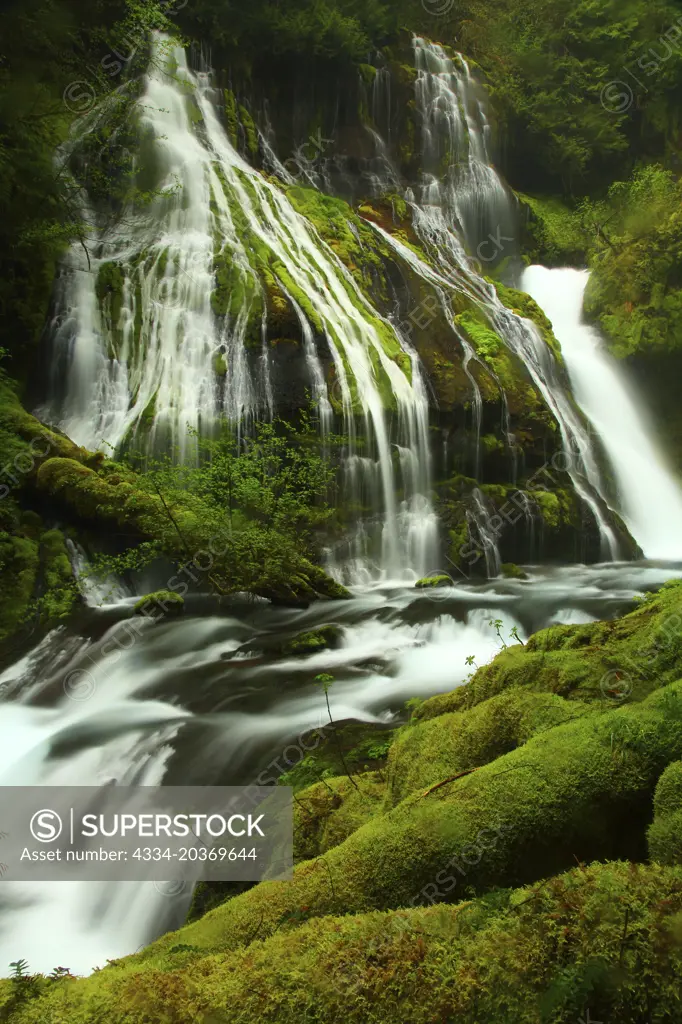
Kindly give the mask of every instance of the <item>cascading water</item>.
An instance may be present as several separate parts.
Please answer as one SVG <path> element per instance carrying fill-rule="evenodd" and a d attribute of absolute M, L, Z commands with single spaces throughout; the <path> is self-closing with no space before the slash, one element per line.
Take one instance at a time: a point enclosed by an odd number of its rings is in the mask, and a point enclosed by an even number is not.
<path fill-rule="evenodd" d="M 364 300 L 348 273 L 283 193 L 240 158 L 218 122 L 208 75 L 192 75 L 178 50 L 173 74 L 151 71 L 139 114 L 163 189 L 178 180 L 183 188 L 125 216 L 117 230 L 101 234 L 92 273 L 75 249 L 63 273 L 65 293 L 54 336 L 69 364 L 69 394 L 51 412 L 77 441 L 172 440 L 191 458 L 186 422 L 202 430 L 222 415 L 239 424 L 273 409 L 269 351 L 263 325 L 272 297 L 262 285 L 263 264 L 299 324 L 303 356 L 324 442 L 334 430 L 334 408 L 341 408 L 350 450 L 346 470 L 350 491 L 377 509 L 384 573 L 432 568 L 437 526 L 430 502 L 427 400 L 416 354 Z M 297 738 L 327 723 L 327 710 L 313 676 L 332 671 L 331 712 L 335 722 L 352 719 L 382 728 L 395 723 L 405 699 L 451 689 L 465 680 L 471 660 L 484 665 L 515 628 L 522 637 L 553 622 L 588 622 L 629 608 L 633 597 L 676 575 L 666 567 L 630 565 L 528 571 L 529 581 L 498 579 L 424 591 L 397 587 L 361 590 L 351 601 L 316 603 L 305 611 L 238 604 L 200 618 L 187 598 L 186 618 L 140 625 L 134 644 L 124 633 L 132 599 L 102 583 L 83 584 L 89 606 L 114 599 L 107 609 L 88 608 L 89 623 L 63 626 L 0 678 L 0 781 L 5 784 L 159 783 L 204 785 L 252 783 L 272 758 L 283 769 Z M 573 408 L 552 356 L 533 326 L 504 308 L 467 253 L 486 259 L 512 205 L 488 157 L 484 105 L 467 67 L 417 39 L 418 96 L 425 127 L 425 158 L 430 165 L 419 198 L 411 197 L 415 225 L 432 262 L 377 226 L 388 246 L 441 296 L 444 313 L 461 344 L 480 423 L 480 394 L 469 368 L 477 353 L 457 324 L 446 297 L 455 288 L 472 300 L 527 367 L 558 421 L 567 453 L 583 452 L 582 470 L 573 469 L 575 487 L 592 509 L 609 547 L 612 540 L 595 496 L 601 485 L 585 427 Z M 190 893 L 173 896 L 150 884 L 5 885 L 0 950 L 0 966 L 25 955 L 32 970 L 50 971 L 59 963 L 81 972 L 132 951 L 183 919 Z M 332 621 L 340 627 L 338 647 L 295 656 L 281 653 L 294 636 Z M 471 516 L 491 577 L 500 570 L 500 555 L 481 492 L 474 493 Z M 350 539 L 356 579 L 370 579 L 371 514 Z M 223 318 L 210 305 L 218 274 L 229 269 Z M 337 382 L 330 390 L 319 338 L 325 337 Z M 404 358 L 395 363 L 382 344 L 388 336 Z M 395 408 L 389 416 L 378 382 L 393 396 Z M 71 549 L 75 568 L 85 570 L 83 550 Z M 270 148 L 269 163 L 286 180 L 287 173 Z M 223 359 L 228 373 L 215 374 L 216 359 Z"/>
<path fill-rule="evenodd" d="M 416 98 L 421 120 L 424 167 L 420 199 L 412 198 L 414 228 L 436 266 L 430 267 L 397 239 L 382 231 L 383 237 L 420 276 L 429 280 L 443 296 L 443 287 L 463 293 L 476 304 L 508 347 L 522 360 L 559 426 L 568 468 L 575 490 L 592 513 L 599 529 L 604 558 L 616 558 L 619 542 L 606 514 L 605 489 L 588 431 L 576 411 L 555 360 L 534 324 L 508 310 L 501 302 L 494 286 L 482 276 L 481 261 L 493 262 L 501 256 L 514 220 L 512 199 L 493 166 L 488 151 L 489 128 L 482 96 L 463 58 L 458 57 L 459 66 L 437 45 L 416 36 L 413 41 L 417 71 Z M 463 348 L 465 369 L 476 353 L 455 324 L 446 303 L 443 308 Z M 475 383 L 472 390 L 474 409 L 480 409 L 480 394 Z M 480 410 L 474 422 L 478 440 L 480 425 Z"/>
<path fill-rule="evenodd" d="M 237 425 L 273 412 L 266 327 L 270 313 L 292 306 L 300 324 L 312 392 L 318 403 L 323 432 L 329 429 L 331 405 L 318 349 L 323 343 L 333 364 L 336 394 L 350 448 L 347 478 L 353 484 L 357 462 L 364 459 L 366 490 L 352 495 L 357 504 L 370 502 L 370 518 L 379 522 L 380 551 L 362 550 L 362 577 L 424 573 L 435 558 L 435 521 L 429 501 L 428 409 L 417 358 L 394 328 L 372 308 L 345 267 L 283 192 L 239 156 L 219 120 L 209 74 L 190 72 L 183 49 L 174 46 L 161 68 L 152 64 L 137 113 L 147 155 L 156 170 L 157 194 L 148 206 L 127 209 L 116 228 L 100 233 L 91 274 L 76 246 L 65 269 L 62 311 L 56 318 L 57 362 L 68 362 L 68 393 L 43 412 L 79 443 L 97 448 L 103 439 L 115 448 L 132 438 L 150 446 L 171 443 L 188 460 L 196 443 L 186 429 L 207 432 L 222 415 Z M 400 508 L 395 499 L 401 487 L 406 497 Z M 409 451 L 409 458 L 394 458 L 395 451 Z M 157 51 L 170 44 L 157 38 Z"/>
<path fill-rule="evenodd" d="M 417 105 L 421 119 L 422 145 L 422 181 L 420 206 L 439 207 L 447 212 L 450 227 L 455 227 L 470 251 L 477 251 L 483 241 L 489 242 L 513 233 L 515 220 L 508 193 L 491 163 L 488 152 L 490 129 L 486 113 L 485 97 L 479 85 L 471 75 L 467 62 L 461 54 L 456 55 L 457 65 L 439 45 L 415 36 L 413 43 L 417 76 L 415 87 Z"/>
<path fill-rule="evenodd" d="M 560 342 L 576 400 L 600 437 L 613 469 L 617 485 L 616 507 L 647 557 L 675 560 L 682 558 L 682 490 L 669 469 L 626 379 L 595 329 L 582 321 L 583 296 L 589 277 L 588 272 L 572 269 L 549 269 L 535 265 L 524 272 L 523 287 L 538 303 L 552 322 L 556 336 Z"/>

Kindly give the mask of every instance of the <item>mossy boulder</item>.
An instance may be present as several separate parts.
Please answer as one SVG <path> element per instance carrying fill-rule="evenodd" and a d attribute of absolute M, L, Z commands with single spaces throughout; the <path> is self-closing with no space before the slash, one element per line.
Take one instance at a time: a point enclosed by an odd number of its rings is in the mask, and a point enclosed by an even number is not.
<path fill-rule="evenodd" d="M 518 566 L 512 563 L 503 563 L 501 566 L 501 572 L 502 576 L 508 579 L 527 580 L 529 575 Z"/>
<path fill-rule="evenodd" d="M 682 865 L 682 761 L 677 761 L 667 767 L 659 779 L 654 796 L 654 804 L 655 818 L 648 832 L 648 843 L 651 860 L 670 865 Z"/>
<path fill-rule="evenodd" d="M 613 706 L 623 702 L 641 700 L 654 690 L 682 676 L 682 581 L 669 581 L 657 593 L 639 602 L 633 611 L 618 619 L 577 625 L 555 625 L 534 634 L 525 645 L 513 645 L 502 651 L 494 661 L 478 670 L 468 685 L 448 694 L 438 695 L 425 701 L 414 714 L 422 719 L 473 706 L 509 688 L 517 686 L 543 692 L 554 692 L 573 700 L 595 702 L 603 706 Z"/>
<path fill-rule="evenodd" d="M 297 635 L 286 643 L 283 648 L 283 653 L 298 655 L 308 654 L 327 649 L 338 647 L 340 643 L 342 632 L 339 626 L 331 624 L 321 626 L 312 631 L 303 632 Z"/>
<path fill-rule="evenodd" d="M 155 942 L 139 958 L 152 960 L 179 943 L 215 951 L 233 949 L 250 941 L 254 921 L 261 921 L 260 936 L 264 938 L 303 906 L 314 908 L 315 914 L 354 913 L 411 905 L 434 894 L 452 901 L 458 882 L 447 868 L 466 857 L 466 889 L 476 893 L 538 880 L 568 868 L 571 863 L 619 857 L 641 861 L 646 854 L 645 836 L 655 784 L 666 765 L 682 757 L 682 685 L 680 681 L 650 695 L 644 702 L 580 716 L 531 736 L 523 745 L 472 771 L 426 792 L 413 793 L 387 813 L 374 817 L 323 857 L 297 865 L 291 882 L 265 882 L 208 914 L 205 918 Z M 473 855 L 481 835 L 495 835 L 494 847 L 484 854 Z"/>
<path fill-rule="evenodd" d="M 522 745 L 533 735 L 577 717 L 589 710 L 589 705 L 570 702 L 553 694 L 539 693 L 513 688 L 468 710 L 442 714 L 435 718 L 414 722 L 401 730 L 390 748 L 386 770 L 388 806 L 394 806 L 411 794 L 426 789 L 460 773 L 475 769 Z"/>
<path fill-rule="evenodd" d="M 161 616 L 168 616 L 173 617 L 181 615 L 184 610 L 184 598 L 177 593 L 166 590 L 162 590 L 146 595 L 134 604 L 134 614 L 154 618 Z"/>
<path fill-rule="evenodd" d="M 574 1024 L 582 1018 L 592 1020 L 636 1024 L 646 1020 L 677 1021 L 679 1013 L 679 977 L 682 970 L 682 874 L 675 868 L 615 862 L 576 868 L 534 887 L 502 891 L 451 906 L 446 905 L 317 918 L 314 907 L 298 907 L 298 916 L 282 920 L 278 933 L 264 939 L 257 935 L 245 950 L 211 952 L 179 941 L 142 965 L 135 957 L 117 960 L 88 978 L 53 980 L 40 976 L 27 983 L 0 981 L 0 1011 L 9 1024 L 139 1024 L 196 1020 L 208 1024 L 299 1024 L 303 1018 L 310 1024 L 382 1024 L 475 1021 L 495 1024 Z"/>
<path fill-rule="evenodd" d="M 561 350 L 560 345 L 553 332 L 551 322 L 540 307 L 531 296 L 526 293 L 496 282 L 495 286 L 499 297 L 506 307 L 524 318 L 532 321 L 537 327 L 544 341 L 557 360 L 562 362 Z"/>
<path fill-rule="evenodd" d="M 317 783 L 299 793 L 296 799 L 294 819 L 294 856 L 296 861 L 306 861 L 322 855 L 343 842 L 376 814 L 381 813 L 386 793 L 386 783 L 379 772 L 365 772 L 358 778 L 355 787 L 346 776 L 333 777 Z"/>
<path fill-rule="evenodd" d="M 452 578 L 446 574 L 435 574 L 435 575 L 422 578 L 415 583 L 415 589 L 427 589 L 443 587 L 449 587 L 453 585 Z"/>

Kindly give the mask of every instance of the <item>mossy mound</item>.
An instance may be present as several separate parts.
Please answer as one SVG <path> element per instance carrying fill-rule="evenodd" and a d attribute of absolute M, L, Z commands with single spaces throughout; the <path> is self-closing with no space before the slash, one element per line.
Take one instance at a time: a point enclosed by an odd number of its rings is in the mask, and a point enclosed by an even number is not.
<path fill-rule="evenodd" d="M 13 388 L 0 381 L 0 454 L 13 471 L 0 495 L 0 524 L 7 532 L 3 554 L 12 581 L 7 586 L 0 625 L 0 635 L 9 636 L 25 615 L 28 597 L 36 593 L 35 561 L 39 536 L 28 535 L 21 525 L 20 503 L 30 499 L 63 516 L 68 522 L 116 533 L 132 545 L 144 542 L 157 544 L 160 552 L 175 560 L 186 560 L 189 548 L 203 564 L 212 563 L 208 579 L 218 594 L 246 590 L 280 603 L 305 604 L 319 596 L 343 600 L 350 594 L 279 532 L 234 518 L 239 531 L 225 542 L 225 528 L 196 496 L 182 492 L 170 494 L 163 500 L 145 481 L 144 476 L 121 464 L 75 445 L 68 437 L 46 426 L 23 409 Z M 66 550 L 52 533 L 44 541 L 45 582 L 41 586 L 41 595 L 48 617 L 60 617 L 72 603 L 75 591 L 69 589 Z M 47 607 L 61 601 L 62 607 Z"/>
<path fill-rule="evenodd" d="M 35 634 L 37 630 L 47 628 L 64 619 L 69 614 L 78 598 L 78 591 L 62 533 L 58 530 L 45 531 L 41 518 L 33 512 L 24 512 L 12 526 L 12 533 L 0 532 L 0 574 L 2 581 L 0 589 L 0 655 L 9 654 L 12 649 L 12 642 L 22 642 Z"/>
<path fill-rule="evenodd" d="M 181 615 L 184 609 L 184 598 L 177 593 L 166 590 L 162 590 L 147 595 L 135 603 L 134 608 L 135 614 L 154 618 L 161 616 L 176 616 Z"/>
<path fill-rule="evenodd" d="M 417 720 L 400 731 L 389 752 L 386 770 L 389 806 L 394 806 L 411 794 L 489 763 L 526 742 L 530 737 L 589 711 L 589 705 L 570 702 L 553 694 L 537 693 L 514 688 L 465 711 L 448 713 L 423 721 Z"/>
<path fill-rule="evenodd" d="M 654 802 L 655 818 L 648 832 L 648 841 L 651 860 L 666 864 L 682 865 L 682 760 L 669 765 L 661 776 L 655 791 Z"/>
<path fill-rule="evenodd" d="M 340 643 L 342 633 L 340 627 L 331 624 L 321 626 L 312 631 L 302 632 L 286 643 L 283 648 L 283 653 L 298 655 L 313 653 L 317 651 L 338 647 Z"/>
<path fill-rule="evenodd" d="M 526 580 L 529 576 L 520 567 L 512 563 L 505 563 L 501 565 L 501 572 L 504 577 L 510 579 Z"/>
<path fill-rule="evenodd" d="M 587 714 L 532 735 L 523 745 L 457 778 L 447 778 L 427 793 L 413 793 L 387 813 L 374 817 L 321 858 L 298 864 L 291 882 L 265 882 L 214 910 L 203 919 L 161 939 L 138 956 L 140 960 L 152 960 L 179 943 L 213 951 L 233 949 L 252 941 L 254 921 L 261 921 L 259 935 L 264 938 L 306 906 L 316 915 L 356 913 L 409 905 L 430 897 L 452 901 L 458 881 L 452 872 L 453 864 L 466 862 L 466 885 L 473 893 L 483 893 L 492 887 L 525 884 L 567 869 L 571 863 L 618 857 L 642 861 L 646 855 L 645 835 L 655 785 L 666 765 L 682 757 L 682 685 L 681 681 L 652 694 L 645 701 L 608 711 Z M 494 847 L 482 856 L 479 839 L 495 835 Z"/>
<path fill-rule="evenodd" d="M 294 861 L 306 861 L 322 855 L 343 842 L 376 814 L 381 813 L 386 795 L 386 783 L 379 772 L 366 772 L 357 778 L 355 786 L 346 776 L 331 778 L 315 784 L 297 795 L 294 816 Z"/>
<path fill-rule="evenodd" d="M 200 1021 L 204 1024 L 299 1024 L 303 1019 L 311 1024 L 381 1024 L 474 1021 L 500 1024 L 574 1024 L 590 1010 L 590 1020 L 639 1024 L 643 1020 L 674 1021 L 679 1018 L 679 976 L 682 969 L 682 876 L 677 868 L 614 863 L 574 869 L 533 888 L 500 891 L 461 904 L 308 920 L 315 908 L 300 906 L 298 919 L 284 920 L 277 934 L 265 940 L 255 934 L 246 950 L 210 953 L 181 941 L 142 965 L 133 958 L 118 961 L 87 979 L 4 981 L 0 984 L 0 1011 L 11 1024 L 90 1024 L 105 1020 L 111 1024 Z"/>
<path fill-rule="evenodd" d="M 448 587 L 454 585 L 451 577 L 445 574 L 436 574 L 436 575 L 425 577 L 417 581 L 415 584 L 415 589 L 427 589 L 441 587 Z"/>
<path fill-rule="evenodd" d="M 424 702 L 416 712 L 417 717 L 423 719 L 473 706 L 511 687 L 518 686 L 538 691 L 553 692 L 572 699 L 614 706 L 624 701 L 640 700 L 657 688 L 682 676 L 682 581 L 669 581 L 657 594 L 639 602 L 635 610 L 619 619 L 575 626 L 557 625 L 534 634 L 525 646 L 514 645 L 501 652 L 494 661 L 478 670 L 469 684 L 449 694 L 439 695 Z"/>

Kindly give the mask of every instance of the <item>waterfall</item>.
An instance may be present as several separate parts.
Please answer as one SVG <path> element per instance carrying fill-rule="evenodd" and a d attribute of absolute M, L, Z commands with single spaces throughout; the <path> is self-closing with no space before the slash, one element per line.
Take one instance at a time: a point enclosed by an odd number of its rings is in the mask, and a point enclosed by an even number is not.
<path fill-rule="evenodd" d="M 489 159 L 490 126 L 487 120 L 485 94 L 471 75 L 468 64 L 461 54 L 456 54 L 456 64 L 439 45 L 416 36 L 413 41 L 417 78 L 415 86 L 417 107 L 421 118 L 422 158 L 421 206 L 444 208 L 470 251 L 477 251 L 485 241 L 494 246 L 495 239 L 502 237 L 502 231 L 512 232 L 515 220 L 508 193 Z M 478 254 L 481 259 L 487 260 L 489 256 Z"/>
<path fill-rule="evenodd" d="M 523 287 L 538 303 L 552 322 L 556 336 L 560 342 L 576 399 L 601 439 L 613 469 L 617 486 L 616 507 L 647 557 L 674 560 L 682 558 L 682 491 L 660 451 L 629 382 L 607 350 L 597 331 L 582 321 L 583 294 L 589 277 L 589 272 L 571 269 L 549 269 L 535 265 L 524 272 Z"/>
<path fill-rule="evenodd" d="M 347 480 L 353 481 L 359 452 L 365 461 L 367 488 L 346 494 L 352 504 L 369 506 L 371 543 L 364 553 L 364 574 L 372 578 L 424 573 L 435 560 L 434 516 L 429 501 L 428 405 L 417 359 L 407 343 L 367 300 L 342 262 L 289 200 L 284 190 L 249 165 L 238 153 L 219 118 L 210 74 L 191 72 L 183 50 L 160 37 L 136 113 L 144 154 L 156 172 L 157 186 L 151 202 L 126 209 L 116 225 L 98 233 L 91 273 L 80 250 L 74 246 L 63 271 L 60 304 L 53 333 L 58 364 L 68 366 L 68 391 L 62 401 L 56 395 L 43 413 L 80 444 L 97 448 L 103 439 L 115 448 L 134 440 L 148 447 L 173 445 L 183 460 L 192 460 L 197 440 L 186 429 L 206 434 L 222 417 L 240 426 L 272 415 L 271 354 L 267 333 L 268 318 L 287 309 L 298 323 L 312 395 L 318 406 L 323 435 L 330 429 L 330 408 L 337 405 L 348 441 Z M 319 349 L 332 364 L 336 403 L 330 401 Z"/>
<path fill-rule="evenodd" d="M 428 264 L 397 239 L 383 232 L 384 238 L 417 273 L 432 283 L 440 295 L 453 289 L 467 296 L 481 311 L 509 349 L 521 359 L 558 424 L 569 473 L 576 492 L 590 510 L 599 529 L 603 558 L 618 557 L 618 539 L 605 511 L 605 489 L 588 430 L 576 410 L 553 354 L 548 348 L 534 324 L 504 307 L 493 284 L 483 276 L 482 260 L 493 266 L 505 254 L 505 244 L 513 241 L 511 226 L 515 221 L 513 201 L 492 164 L 489 149 L 490 129 L 481 92 L 461 54 L 453 61 L 440 46 L 417 36 L 413 40 L 417 78 L 415 86 L 417 106 L 421 122 L 423 167 L 419 199 L 410 194 L 414 228 L 433 264 Z M 443 302 L 445 312 L 463 349 L 465 369 L 475 354 Z M 480 394 L 476 385 L 472 389 L 474 409 L 480 409 Z M 478 448 L 480 425 L 480 410 L 474 420 Z"/>

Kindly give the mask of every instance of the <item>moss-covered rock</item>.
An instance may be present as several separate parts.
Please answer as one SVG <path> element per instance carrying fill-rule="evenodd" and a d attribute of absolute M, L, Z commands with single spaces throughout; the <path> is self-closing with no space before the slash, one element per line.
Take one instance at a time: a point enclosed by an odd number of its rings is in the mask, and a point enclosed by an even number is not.
<path fill-rule="evenodd" d="M 667 767 L 659 779 L 654 796 L 654 804 L 655 818 L 648 832 L 649 853 L 652 860 L 665 864 L 682 865 L 682 761 L 677 761 Z"/>
<path fill-rule="evenodd" d="M 449 694 L 438 695 L 424 702 L 414 714 L 422 719 L 473 706 L 511 687 L 522 687 L 538 691 L 553 692 L 571 699 L 609 705 L 640 700 L 656 689 L 682 676 L 682 581 L 669 581 L 657 594 L 639 602 L 635 610 L 621 618 L 578 625 L 555 625 L 534 634 L 525 645 L 514 645 L 502 651 L 494 661 L 478 670 L 469 684 Z"/>
<path fill-rule="evenodd" d="M 520 567 L 512 563 L 503 563 L 501 566 L 501 572 L 504 577 L 510 579 L 524 580 L 528 579 L 528 574 L 523 571 Z"/>
<path fill-rule="evenodd" d="M 381 813 L 386 793 L 386 784 L 381 773 L 365 771 L 354 786 L 346 776 L 329 778 L 301 791 L 296 798 L 294 821 L 294 856 L 296 862 L 309 860 L 322 855 L 343 842 L 376 814 Z"/>
<path fill-rule="evenodd" d="M 333 625 L 323 625 L 314 630 L 300 633 L 285 644 L 283 648 L 283 654 L 307 654 L 326 649 L 338 647 L 342 635 L 340 627 Z"/>
<path fill-rule="evenodd" d="M 88 979 L 54 981 L 37 976 L 30 984 L 0 981 L 0 1011 L 9 1024 L 145 1024 L 149 1021 L 262 1024 L 300 1024 L 303 1013 L 310 1024 L 380 1024 L 479 1021 L 494 1024 L 575 1024 L 590 1009 L 590 1020 L 638 1024 L 644 1020 L 677 1021 L 682 950 L 679 921 L 682 914 L 682 877 L 676 868 L 615 863 L 576 868 L 537 887 L 496 892 L 487 897 L 444 906 L 315 918 L 313 907 L 301 906 L 296 917 L 283 919 L 277 934 L 263 940 L 252 928 L 253 942 L 243 951 L 209 953 L 187 942 L 177 942 L 143 965 L 132 958 L 115 961 Z"/>
<path fill-rule="evenodd" d="M 505 306 L 521 316 L 532 321 L 538 328 L 543 339 L 556 358 L 561 361 L 561 351 L 559 343 L 554 335 L 551 323 L 537 303 L 527 293 L 517 290 L 496 282 L 495 286 L 499 297 Z"/>
<path fill-rule="evenodd" d="M 415 589 L 428 589 L 442 587 L 450 587 L 453 583 L 451 577 L 446 574 L 434 574 L 434 575 L 422 578 L 415 583 Z"/>
<path fill-rule="evenodd" d="M 422 721 L 416 718 L 413 724 L 401 730 L 389 751 L 386 773 L 389 805 L 394 806 L 411 794 L 488 763 L 526 742 L 531 736 L 581 715 L 589 709 L 589 705 L 568 701 L 553 694 L 537 693 L 514 688 L 465 711 L 447 713 Z"/>
<path fill-rule="evenodd" d="M 447 869 L 465 857 L 468 889 L 479 893 L 492 887 L 524 884 L 566 869 L 572 862 L 619 857 L 642 860 L 646 853 L 645 836 L 655 784 L 666 765 L 682 757 L 682 681 L 653 693 L 643 702 L 580 717 L 537 733 L 520 747 L 464 775 L 409 796 L 389 812 L 373 818 L 323 857 L 297 865 L 291 882 L 265 882 L 214 911 L 200 921 L 154 943 L 140 958 L 152 960 L 179 943 L 210 950 L 233 949 L 250 941 L 254 921 L 261 920 L 260 935 L 264 938 L 304 905 L 319 915 L 405 906 L 438 892 L 441 899 L 453 899 L 456 882 Z M 472 856 L 482 833 L 495 835 L 494 849 Z"/>
<path fill-rule="evenodd" d="M 147 617 L 170 616 L 177 616 L 182 614 L 184 610 L 184 598 L 177 593 L 166 590 L 161 590 L 147 595 L 135 603 L 134 608 L 135 614 Z"/>

